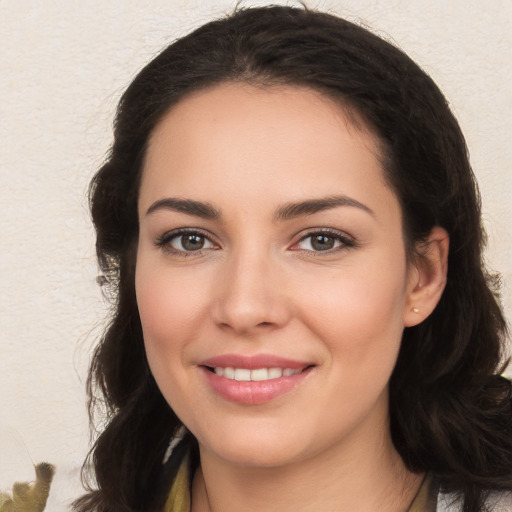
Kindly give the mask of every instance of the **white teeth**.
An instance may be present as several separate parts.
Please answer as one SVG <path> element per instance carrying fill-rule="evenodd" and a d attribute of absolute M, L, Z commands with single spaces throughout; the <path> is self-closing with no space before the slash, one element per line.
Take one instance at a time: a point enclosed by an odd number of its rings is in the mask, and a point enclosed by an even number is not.
<path fill-rule="evenodd" d="M 234 372 L 234 379 L 238 381 L 250 381 L 251 379 L 251 371 L 248 369 L 240 369 L 236 368 Z"/>
<path fill-rule="evenodd" d="M 251 380 L 254 381 L 261 381 L 268 380 L 269 378 L 269 372 L 266 368 L 263 368 L 259 369 L 253 369 L 251 372 Z"/>
<path fill-rule="evenodd" d="M 214 370 L 215 374 L 232 380 L 243 381 L 265 381 L 295 375 L 301 373 L 302 369 L 280 368 L 264 368 L 252 369 L 225 367 L 215 367 Z"/>
<path fill-rule="evenodd" d="M 234 368 L 229 367 L 225 367 L 223 371 L 223 376 L 230 379 L 234 379 L 235 377 L 235 372 Z"/>
<path fill-rule="evenodd" d="M 283 370 L 280 368 L 270 368 L 268 371 L 268 375 L 269 379 L 279 378 L 282 377 L 283 373 Z"/>

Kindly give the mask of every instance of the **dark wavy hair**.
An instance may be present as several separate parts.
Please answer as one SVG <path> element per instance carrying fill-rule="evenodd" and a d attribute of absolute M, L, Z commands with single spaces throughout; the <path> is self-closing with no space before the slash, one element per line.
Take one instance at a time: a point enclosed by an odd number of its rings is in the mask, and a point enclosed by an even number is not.
<path fill-rule="evenodd" d="M 354 113 L 379 140 L 386 177 L 402 206 L 406 244 L 411 249 L 437 225 L 446 229 L 450 237 L 449 269 L 446 288 L 435 311 L 420 325 L 405 329 L 399 357 L 390 384 L 390 407 L 392 440 L 408 468 L 415 472 L 433 472 L 439 479 L 443 489 L 459 495 L 463 512 L 480 511 L 490 490 L 512 490 L 512 402 L 510 382 L 500 376 L 505 358 L 506 325 L 481 258 L 485 240 L 481 220 L 479 192 L 470 166 L 464 138 L 445 98 L 429 76 L 397 48 L 362 27 L 329 14 L 298 8 L 272 6 L 263 8 L 240 9 L 225 18 L 208 23 L 167 47 L 138 74 L 119 101 L 112 150 L 92 181 L 89 197 L 97 236 L 97 253 L 104 281 L 114 300 L 111 320 L 93 356 L 88 383 L 90 410 L 103 409 L 103 427 L 89 455 L 96 486 L 74 504 L 77 511 L 128 512 L 161 509 L 174 471 L 162 471 L 165 451 L 181 424 L 157 388 L 146 359 L 134 285 L 135 254 L 138 235 L 137 202 L 139 183 L 149 136 L 169 109 L 191 92 L 225 82 L 243 82 L 258 85 L 288 84 L 315 89 L 336 100 L 346 111 Z M 188 434 L 182 444 L 189 450 L 197 449 L 195 438 Z"/>

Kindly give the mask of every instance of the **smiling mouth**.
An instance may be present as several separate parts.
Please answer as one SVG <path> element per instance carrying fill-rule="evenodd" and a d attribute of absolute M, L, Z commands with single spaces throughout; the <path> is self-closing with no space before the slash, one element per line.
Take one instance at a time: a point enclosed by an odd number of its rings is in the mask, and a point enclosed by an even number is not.
<path fill-rule="evenodd" d="M 300 386 L 317 365 L 300 362 L 262 355 L 251 358 L 246 358 L 235 356 L 213 358 L 199 365 L 211 389 L 222 398 L 228 401 L 244 405 L 260 405 L 270 402 Z"/>
<path fill-rule="evenodd" d="M 285 368 L 278 368 L 274 367 L 268 368 L 260 368 L 252 369 L 228 367 L 205 367 L 211 372 L 219 376 L 232 380 L 243 382 L 253 381 L 258 382 L 278 379 L 282 377 L 288 377 L 302 373 L 305 370 L 311 367 L 311 365 L 299 369 Z"/>

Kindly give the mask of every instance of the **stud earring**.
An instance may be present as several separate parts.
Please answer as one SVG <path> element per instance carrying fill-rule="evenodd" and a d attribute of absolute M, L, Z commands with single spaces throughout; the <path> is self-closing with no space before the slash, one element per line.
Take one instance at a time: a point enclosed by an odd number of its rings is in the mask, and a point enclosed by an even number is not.
<path fill-rule="evenodd" d="M 416 307 L 413 307 L 412 310 L 412 311 L 417 314 L 421 311 Z"/>

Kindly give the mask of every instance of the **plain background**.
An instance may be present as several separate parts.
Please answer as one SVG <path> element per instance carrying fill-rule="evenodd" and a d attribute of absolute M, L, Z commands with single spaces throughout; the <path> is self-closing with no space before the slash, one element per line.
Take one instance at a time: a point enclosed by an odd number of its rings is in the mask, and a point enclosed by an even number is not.
<path fill-rule="evenodd" d="M 89 221 L 86 193 L 89 180 L 102 161 L 112 139 L 111 124 L 117 99 L 138 70 L 165 45 L 201 24 L 234 9 L 235 0 L 0 0 L 0 245 L 0 490 L 6 490 L 17 478 L 31 479 L 31 462 L 49 461 L 57 466 L 57 475 L 47 509 L 56 512 L 67 510 L 71 499 L 79 494 L 79 469 L 89 445 L 84 391 L 87 365 L 108 308 L 95 282 L 94 235 Z M 310 0 L 307 4 L 368 24 L 380 35 L 397 43 L 433 77 L 449 100 L 467 138 L 473 165 L 481 187 L 485 223 L 489 234 L 488 264 L 503 275 L 503 302 L 508 318 L 512 318 L 512 209 L 509 202 L 512 190 L 511 155 L 512 70 L 509 51 L 512 46 L 512 2 L 508 0 Z M 242 5 L 261 5 L 269 3 L 246 0 Z"/>

